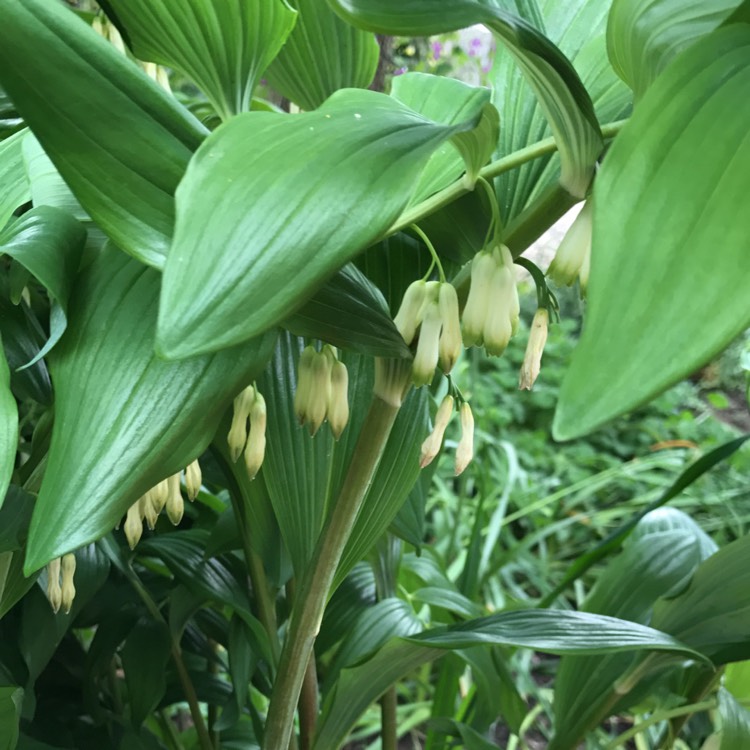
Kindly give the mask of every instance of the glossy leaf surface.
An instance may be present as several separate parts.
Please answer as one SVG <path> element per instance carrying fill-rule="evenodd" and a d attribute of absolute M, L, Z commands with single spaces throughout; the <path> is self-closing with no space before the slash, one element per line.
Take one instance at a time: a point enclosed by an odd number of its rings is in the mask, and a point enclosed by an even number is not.
<path fill-rule="evenodd" d="M 70 311 L 68 332 L 50 356 L 50 367 L 56 394 L 55 421 L 47 466 L 31 525 L 26 566 L 31 572 L 52 558 L 92 540 L 112 529 L 132 503 L 159 481 L 185 467 L 209 445 L 222 414 L 239 390 L 254 379 L 267 360 L 275 337 L 272 333 L 233 350 L 176 364 L 158 360 L 153 350 L 159 275 L 109 247 L 79 277 Z"/>
<path fill-rule="evenodd" d="M 553 653 L 576 653 L 587 654 L 626 651 L 663 650 L 694 655 L 690 648 L 662 632 L 615 618 L 560 610 L 528 610 L 501 613 L 444 628 L 438 628 L 407 639 L 393 639 L 370 660 L 343 672 L 336 689 L 327 701 L 316 738 L 315 749 L 320 750 L 339 746 L 360 714 L 392 684 L 418 667 L 439 657 L 442 650 L 460 649 L 478 645 L 513 645 Z"/>
<path fill-rule="evenodd" d="M 652 86 L 608 153 L 595 185 L 592 259 L 587 320 L 562 388 L 554 428 L 556 437 L 563 439 L 580 436 L 644 402 L 704 364 L 750 324 L 750 313 L 745 302 L 745 271 L 749 269 L 745 227 L 736 220 L 736 205 L 741 205 L 750 190 L 750 147 L 746 127 L 750 104 L 750 26 L 739 24 L 719 30 L 680 55 Z"/>
<path fill-rule="evenodd" d="M 293 116 L 254 111 L 234 118 L 210 136 L 194 157 L 178 192 L 178 212 L 174 242 L 164 271 L 157 340 L 158 349 L 172 359 L 229 346 L 264 331 L 290 314 L 331 275 L 386 230 L 404 208 L 432 151 L 455 134 L 472 129 L 482 113 L 478 110 L 462 123 L 450 127 L 429 121 L 381 93 L 352 90 L 338 91 L 317 111 Z"/>
<path fill-rule="evenodd" d="M 718 28 L 741 4 L 740 0 L 649 0 L 613 0 L 607 28 L 607 44 L 609 56 L 613 67 L 621 78 L 633 89 L 637 98 L 643 95 L 659 74 L 675 56 L 700 38 Z"/>
<path fill-rule="evenodd" d="M 21 131 L 0 142 L 0 231 L 4 227 L 16 209 L 30 199 L 29 187 L 23 163 L 22 148 L 23 141 L 27 131 Z"/>
<path fill-rule="evenodd" d="M 562 159 L 561 184 L 573 194 L 581 198 L 588 187 L 595 162 L 602 148 L 601 135 L 590 98 L 571 64 L 554 44 L 526 21 L 491 3 L 484 3 L 477 0 L 461 0 L 447 4 L 441 0 L 331 0 L 341 15 L 357 25 L 380 33 L 421 36 L 456 30 L 480 23 L 487 25 L 516 61 L 536 95 L 555 136 Z"/>
<path fill-rule="evenodd" d="M 174 192 L 192 154 L 208 131 L 173 98 L 61 3 L 38 0 L 1 0 L 0 5 L 0 82 L 85 210 L 121 248 L 146 263 L 160 267 L 169 246 L 174 220 Z"/>
<path fill-rule="evenodd" d="M 11 479 L 15 463 L 16 452 L 18 447 L 19 423 L 18 408 L 10 387 L 10 372 L 0 340 L 0 507 L 2 507 Z"/>
<path fill-rule="evenodd" d="M 294 25 L 297 13 L 283 0 L 172 0 L 155 3 L 145 0 L 105 0 L 100 4 L 119 27 L 136 57 L 177 69 L 188 75 L 206 95 L 223 118 L 249 110 L 252 94 L 259 77 L 280 50 Z"/>
<path fill-rule="evenodd" d="M 284 46 L 268 70 L 268 78 L 272 85 L 286 97 L 306 110 L 316 109 L 334 92 L 343 88 L 367 88 L 373 80 L 379 60 L 379 47 L 374 35 L 353 27 L 337 16 L 328 3 L 317 0 L 292 0 L 299 13 L 296 24 Z"/>

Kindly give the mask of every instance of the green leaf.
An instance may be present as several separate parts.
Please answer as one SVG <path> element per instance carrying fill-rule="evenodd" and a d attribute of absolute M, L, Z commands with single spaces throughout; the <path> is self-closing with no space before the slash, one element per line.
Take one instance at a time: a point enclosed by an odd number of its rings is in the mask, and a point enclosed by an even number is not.
<path fill-rule="evenodd" d="M 656 600 L 669 592 L 690 576 L 702 559 L 701 548 L 703 533 L 685 514 L 671 510 L 654 512 L 661 526 L 664 514 L 681 516 L 687 523 L 681 528 L 663 531 L 654 529 L 648 515 L 641 521 L 622 554 L 610 561 L 599 577 L 594 588 L 582 606 L 584 611 L 613 616 L 644 624 L 648 623 Z M 560 663 L 555 682 L 555 734 L 549 750 L 574 747 L 586 731 L 598 725 L 607 715 L 612 706 L 611 697 L 615 683 L 628 670 L 633 656 L 626 654 L 611 654 L 596 656 L 564 656 Z"/>
<path fill-rule="evenodd" d="M 148 619 L 141 619 L 128 635 L 121 651 L 122 666 L 124 670 L 130 708 L 130 719 L 134 727 L 139 728 L 158 705 L 166 689 L 166 676 L 165 671 L 170 655 L 171 639 L 167 626 L 163 623 Z"/>
<path fill-rule="evenodd" d="M 0 686 L 0 750 L 14 750 L 18 740 L 19 732 L 18 725 L 20 720 L 24 691 L 20 687 L 8 686 Z"/>
<path fill-rule="evenodd" d="M 0 82 L 85 210 L 122 249 L 146 263 L 161 267 L 169 245 L 174 221 L 174 192 L 192 154 L 208 131 L 172 97 L 61 3 L 44 0 L 0 0 Z"/>
<path fill-rule="evenodd" d="M 412 599 L 447 611 L 463 617 L 480 617 L 484 612 L 483 608 L 459 592 L 446 588 L 434 586 L 417 589 L 410 595 Z"/>
<path fill-rule="evenodd" d="M 319 339 L 338 347 L 373 356 L 396 358 L 406 358 L 412 355 L 394 324 L 382 294 L 353 264 L 347 264 L 309 299 L 294 315 L 283 321 L 283 326 L 296 335 Z"/>
<path fill-rule="evenodd" d="M 293 28 L 297 13 L 282 0 L 170 0 L 154 3 L 147 0 L 104 0 L 101 4 L 107 14 L 119 28 L 136 57 L 179 70 L 189 76 L 207 96 L 223 119 L 235 114 L 249 110 L 252 94 L 259 77 L 278 53 Z"/>
<path fill-rule="evenodd" d="M 328 3 L 317 0 L 291 0 L 299 13 L 296 24 L 284 46 L 268 70 L 267 77 L 272 86 L 286 97 L 306 110 L 316 109 L 334 92 L 343 88 L 367 88 L 372 81 L 378 65 L 379 47 L 374 35 L 359 30 L 346 23 L 334 13 Z"/>
<path fill-rule="evenodd" d="M 479 110 L 463 123 L 447 126 L 426 120 L 389 97 L 372 91 L 344 90 L 336 93 L 317 111 L 293 116 L 261 112 L 242 114 L 219 128 L 197 152 L 179 189 L 175 239 L 164 270 L 157 346 L 166 356 L 177 358 L 225 347 L 263 331 L 287 317 L 332 274 L 386 231 L 408 202 L 417 179 L 433 150 L 456 133 L 472 129 L 482 115 Z"/>
<path fill-rule="evenodd" d="M 0 552 L 16 551 L 22 548 L 27 536 L 29 523 L 34 503 L 34 497 L 19 487 L 11 485 L 5 494 L 0 513 Z"/>
<path fill-rule="evenodd" d="M 718 28 L 741 4 L 740 0 L 713 0 L 707 3 L 702 0 L 613 0 L 607 27 L 607 44 L 610 61 L 615 71 L 634 91 L 636 98 L 640 98 L 673 58 L 702 37 Z"/>
<path fill-rule="evenodd" d="M 722 723 L 722 728 L 720 750 L 744 750 L 750 742 L 750 712 L 737 701 L 728 690 L 721 688 L 718 694 L 718 705 Z"/>
<path fill-rule="evenodd" d="M 19 428 L 19 422 L 18 407 L 11 391 L 10 380 L 10 372 L 2 346 L 2 341 L 0 338 L 0 507 L 1 507 L 11 480 L 15 464 L 15 459 L 18 446 Z"/>
<path fill-rule="evenodd" d="M 606 27 L 609 3 L 601 0 L 516 0 L 518 11 L 560 48 L 573 65 L 590 95 L 599 122 L 605 123 L 620 119 L 628 109 L 633 95 L 611 69 L 606 52 Z M 497 156 L 502 157 L 537 142 L 550 135 L 551 131 L 536 96 L 511 56 L 497 54 L 489 77 L 494 89 L 493 101 L 503 114 Z M 501 212 L 506 223 L 517 217 L 528 203 L 539 196 L 558 180 L 560 168 L 559 156 L 549 155 L 534 159 L 516 169 L 510 170 L 499 176 L 495 181 Z"/>
<path fill-rule="evenodd" d="M 648 627 L 606 616 L 560 610 L 527 610 L 501 613 L 444 628 L 437 628 L 407 639 L 393 639 L 371 659 L 358 666 L 343 671 L 337 685 L 325 705 L 315 744 L 316 750 L 339 747 L 359 715 L 391 685 L 418 667 L 439 657 L 441 649 L 454 650 L 483 644 L 519 646 L 557 654 L 570 653 L 589 654 L 628 651 L 655 650 L 687 654 L 694 658 L 702 658 L 699 654 L 670 636 Z"/>
<path fill-rule="evenodd" d="M 417 203 L 449 185 L 466 172 L 467 186 L 473 188 L 480 170 L 490 158 L 496 146 L 499 128 L 499 113 L 490 103 L 490 89 L 470 86 L 456 79 L 418 73 L 408 73 L 393 79 L 391 96 L 425 117 L 445 125 L 451 125 L 462 122 L 476 110 L 482 107 L 482 117 L 476 129 L 468 133 L 459 133 L 435 152 L 427 164 L 411 202 Z"/>
<path fill-rule="evenodd" d="M 676 58 L 649 90 L 610 150 L 595 183 L 592 256 L 588 311 L 583 333 L 562 387 L 554 425 L 555 437 L 565 439 L 580 436 L 645 402 L 711 359 L 750 324 L 750 312 L 744 303 L 745 279 L 737 270 L 746 267 L 746 234 L 733 209 L 750 190 L 750 142 L 747 138 L 747 106 L 750 101 L 750 27 L 740 24 L 716 31 Z"/>
<path fill-rule="evenodd" d="M 0 553 L 0 572 L 4 571 L 0 578 L 0 620 L 4 617 L 27 593 L 33 586 L 39 574 L 34 574 L 27 578 L 23 572 L 24 553 L 20 550 Z"/>
<path fill-rule="evenodd" d="M 688 587 L 678 596 L 661 599 L 655 606 L 652 623 L 654 627 L 672 634 L 708 657 L 717 665 L 733 661 L 750 659 L 750 567 L 746 564 L 750 553 L 750 536 L 746 536 L 722 548 L 698 567 Z"/>
<path fill-rule="evenodd" d="M 56 398 L 54 424 L 47 466 L 32 520 L 27 553 L 26 571 L 36 570 L 52 558 L 98 538 L 115 526 L 130 505 L 165 476 L 176 473 L 203 452 L 213 437 L 222 414 L 238 391 L 257 376 L 270 354 L 275 336 L 274 332 L 235 349 L 178 363 L 168 363 L 155 358 L 153 346 L 160 275 L 111 248 L 106 248 L 79 277 L 69 316 L 69 330 L 49 357 Z"/>
<path fill-rule="evenodd" d="M 595 162 L 602 149 L 601 135 L 590 97 L 569 61 L 552 42 L 523 19 L 493 5 L 475 0 L 457 0 L 448 5 L 442 0 L 331 0 L 337 11 L 354 25 L 381 33 L 415 36 L 428 35 L 456 30 L 478 23 L 484 23 L 506 48 L 520 68 L 538 99 L 556 139 L 561 156 L 562 170 L 560 182 L 574 196 L 583 197 L 589 185 Z"/>
<path fill-rule="evenodd" d="M 5 226 L 17 208 L 30 199 L 29 185 L 24 167 L 22 152 L 22 144 L 28 131 L 23 130 L 0 142 L 0 231 Z"/>
<path fill-rule="evenodd" d="M 67 310 L 74 279 L 78 271 L 80 260 L 86 237 L 86 231 L 79 222 L 63 210 L 46 206 L 40 206 L 32 209 L 0 232 L 0 254 L 9 255 L 21 264 L 47 288 L 52 302 L 50 316 L 50 335 L 45 345 L 25 366 L 33 365 L 53 348 L 63 334 L 67 326 Z"/>

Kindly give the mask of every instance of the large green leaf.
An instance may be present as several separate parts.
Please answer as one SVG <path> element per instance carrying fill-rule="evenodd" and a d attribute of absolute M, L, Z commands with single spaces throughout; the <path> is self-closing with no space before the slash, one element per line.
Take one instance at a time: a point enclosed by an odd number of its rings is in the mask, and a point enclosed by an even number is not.
<path fill-rule="evenodd" d="M 15 463 L 16 452 L 18 447 L 19 421 L 18 408 L 10 387 L 10 372 L 2 346 L 2 341 L 0 338 L 0 506 L 1 508 L 11 479 Z"/>
<path fill-rule="evenodd" d="M 532 25 L 536 25 L 570 60 L 590 95 L 599 121 L 604 123 L 616 120 L 624 114 L 630 103 L 631 93 L 615 74 L 607 60 L 605 35 L 609 0 L 516 0 L 515 5 Z M 552 134 L 533 90 L 511 57 L 499 54 L 495 56 L 490 77 L 494 89 L 493 101 L 502 113 L 502 126 L 498 143 L 498 156 L 502 157 Z M 507 171 L 495 180 L 499 203 L 506 223 L 518 216 L 529 200 L 538 196 L 559 178 L 560 162 L 556 154 L 531 160 L 517 169 Z"/>
<path fill-rule="evenodd" d="M 0 81 L 85 210 L 120 247 L 145 262 L 160 268 L 169 245 L 174 221 L 174 191 L 190 159 L 207 130 L 132 62 L 124 57 L 65 6 L 54 0 L 0 0 Z"/>
<path fill-rule="evenodd" d="M 274 333 L 232 350 L 179 363 L 167 363 L 156 358 L 153 350 L 159 275 L 112 248 L 106 248 L 79 278 L 70 311 L 70 329 L 49 357 L 56 397 L 55 418 L 47 466 L 32 520 L 28 545 L 26 569 L 32 572 L 52 558 L 95 539 L 112 529 L 132 503 L 158 481 L 186 466 L 209 445 L 222 414 L 238 391 L 256 376 L 270 355 Z"/>
<path fill-rule="evenodd" d="M 562 163 L 561 184 L 574 196 L 583 197 L 591 179 L 595 161 L 600 153 L 602 145 L 601 135 L 590 97 L 569 61 L 554 44 L 525 20 L 502 9 L 492 3 L 484 3 L 479 0 L 459 0 L 447 4 L 441 0 L 331 0 L 335 8 L 352 23 L 377 32 L 404 35 L 426 35 L 456 30 L 479 22 L 488 26 L 518 64 L 537 97 L 557 141 Z"/>
<path fill-rule="evenodd" d="M 22 152 L 22 144 L 27 131 L 23 130 L 0 142 L 0 229 L 1 231 L 16 209 L 30 199 L 29 187 L 24 166 Z"/>
<path fill-rule="evenodd" d="M 338 748 L 359 715 L 391 685 L 418 667 L 439 657 L 442 650 L 460 649 L 478 645 L 513 645 L 558 654 L 570 653 L 589 654 L 631 651 L 653 650 L 698 656 L 694 651 L 665 633 L 634 623 L 605 616 L 559 610 L 528 610 L 501 613 L 453 626 L 431 630 L 407 639 L 393 639 L 371 659 L 358 666 L 343 671 L 337 686 L 327 701 L 316 738 L 315 748 L 319 750 Z"/>
<path fill-rule="evenodd" d="M 750 536 L 746 536 L 722 548 L 698 567 L 688 587 L 678 596 L 662 599 L 656 605 L 652 622 L 654 627 L 670 633 L 707 656 L 717 664 L 750 659 L 750 567 L 748 563 L 750 552 Z"/>
<path fill-rule="evenodd" d="M 750 742 L 750 712 L 741 704 L 726 689 L 720 689 L 718 696 L 719 711 L 722 721 L 722 729 L 720 750 L 744 750 Z"/>
<path fill-rule="evenodd" d="M 245 113 L 220 127 L 197 152 L 178 191 L 175 239 L 164 270 L 157 340 L 158 349 L 167 357 L 178 358 L 224 347 L 260 333 L 292 313 L 330 276 L 387 229 L 406 205 L 424 165 L 435 148 L 457 133 L 472 129 L 482 115 L 479 108 L 464 122 L 448 127 L 423 118 L 384 94 L 350 89 L 337 92 L 317 111 L 293 116 L 262 112 Z"/>
<path fill-rule="evenodd" d="M 291 0 L 299 13 L 297 22 L 286 43 L 270 67 L 267 76 L 271 84 L 286 97 L 307 110 L 315 109 L 336 91 L 342 88 L 367 88 L 372 81 L 378 65 L 379 47 L 374 35 L 359 30 L 346 23 L 335 14 L 327 2 L 319 0 Z"/>
<path fill-rule="evenodd" d="M 411 357 L 411 353 L 394 323 L 382 294 L 353 264 L 347 264 L 312 296 L 295 314 L 283 321 L 283 326 L 296 335 L 319 339 L 338 347 L 374 356 L 397 358 Z"/>
<path fill-rule="evenodd" d="M 14 750 L 18 739 L 18 726 L 20 719 L 24 692 L 21 688 L 12 686 L 0 686 L 0 750 Z"/>
<path fill-rule="evenodd" d="M 654 523 L 648 515 L 639 524 L 622 554 L 611 561 L 603 571 L 582 607 L 584 611 L 613 616 L 645 624 L 649 622 L 655 601 L 689 577 L 702 559 L 701 549 L 707 537 L 691 519 L 678 511 L 671 510 L 654 511 Z M 596 656 L 564 656 L 560 663 L 555 680 L 555 735 L 548 750 L 576 747 L 585 732 L 603 720 L 611 706 L 612 691 L 617 680 L 626 672 L 632 661 L 632 656 L 627 654 L 609 654 Z"/>
<path fill-rule="evenodd" d="M 295 23 L 296 12 L 281 0 L 170 0 L 154 3 L 147 0 L 103 0 L 101 5 L 123 33 L 124 38 L 138 59 L 159 63 L 181 71 L 189 76 L 206 95 L 223 118 L 249 110 L 252 94 L 259 77 L 280 50 Z"/>
<path fill-rule="evenodd" d="M 86 231 L 79 222 L 63 210 L 45 206 L 40 206 L 30 210 L 0 232 L 0 254 L 9 255 L 21 264 L 47 288 L 51 299 L 50 332 L 48 341 L 28 364 L 33 364 L 47 354 L 60 339 L 67 325 L 67 310 L 73 282 L 78 270 L 81 254 L 86 238 Z"/>
<path fill-rule="evenodd" d="M 607 44 L 610 61 L 617 73 L 633 90 L 639 99 L 660 73 L 674 57 L 697 40 L 720 26 L 742 4 L 740 0 L 637 0 L 613 0 L 607 28 Z"/>
<path fill-rule="evenodd" d="M 595 183 L 592 257 L 588 312 L 581 340 L 563 384 L 554 425 L 555 436 L 564 439 L 582 435 L 644 402 L 708 361 L 750 324 L 750 310 L 746 304 L 747 238 L 745 228 L 735 212 L 750 191 L 750 142 L 747 138 L 747 119 L 750 107 L 750 26 L 739 24 L 716 31 L 676 58 L 645 95 L 635 113 L 616 140 Z"/>

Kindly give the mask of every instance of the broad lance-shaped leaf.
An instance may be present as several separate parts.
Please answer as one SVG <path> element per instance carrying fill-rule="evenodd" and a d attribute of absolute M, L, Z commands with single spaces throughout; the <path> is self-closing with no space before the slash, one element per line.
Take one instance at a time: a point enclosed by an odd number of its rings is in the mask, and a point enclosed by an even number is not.
<path fill-rule="evenodd" d="M 18 447 L 18 435 L 19 425 L 18 408 L 10 387 L 10 372 L 0 339 L 0 507 L 2 506 L 11 478 L 14 469 L 16 452 Z"/>
<path fill-rule="evenodd" d="M 553 431 L 559 440 L 580 436 L 644 402 L 710 360 L 750 324 L 750 310 L 746 302 L 748 261 L 746 228 L 737 218 L 736 207 L 744 204 L 750 191 L 750 141 L 747 137 L 747 119 L 750 114 L 750 26 L 739 24 L 716 31 L 677 57 L 647 92 L 605 159 L 594 189 L 593 244 L 588 308 L 583 333 L 562 387 Z"/>
<path fill-rule="evenodd" d="M 480 645 L 512 645 L 557 654 L 573 653 L 584 654 L 654 650 L 702 658 L 699 654 L 669 635 L 648 627 L 611 617 L 563 610 L 525 610 L 499 613 L 452 626 L 430 630 L 416 636 L 391 640 L 370 660 L 352 668 L 343 670 L 337 686 L 324 706 L 323 716 L 316 735 L 315 750 L 338 748 L 360 714 L 390 686 L 420 666 L 439 658 L 444 650 L 462 649 Z"/>
<path fill-rule="evenodd" d="M 0 255 L 7 254 L 20 263 L 46 287 L 52 300 L 50 319 L 50 336 L 43 348 L 25 366 L 32 365 L 47 354 L 60 339 L 67 325 L 67 309 L 73 281 L 77 273 L 87 232 L 78 221 L 62 210 L 46 206 L 40 206 L 29 211 L 0 232 Z"/>
<path fill-rule="evenodd" d="M 338 347 L 373 356 L 397 358 L 409 358 L 411 353 L 394 323 L 382 294 L 351 262 L 345 266 L 328 281 L 292 316 L 283 321 L 283 326 L 296 335 L 319 339 Z"/>
<path fill-rule="evenodd" d="M 516 0 L 518 12 L 550 39 L 570 61 L 590 95 L 597 117 L 602 124 L 623 118 L 631 106 L 632 94 L 611 68 L 606 51 L 606 31 L 609 3 L 601 0 Z M 535 93 L 510 55 L 496 54 L 489 77 L 493 90 L 493 101 L 503 115 L 497 154 L 498 159 L 550 136 L 551 131 Z M 560 173 L 560 160 L 556 153 L 531 160 L 519 168 L 507 171 L 494 180 L 504 221 L 508 225 L 534 199 L 543 195 L 545 189 L 555 184 Z"/>
<path fill-rule="evenodd" d="M 485 4 L 479 0 L 460 0 L 446 3 L 442 0 L 330 0 L 337 11 L 353 24 L 375 32 L 408 36 L 433 34 L 456 30 L 478 23 L 485 24 L 512 55 L 537 96 L 557 142 L 562 168 L 560 182 L 565 189 L 576 197 L 583 197 L 589 185 L 595 162 L 601 152 L 602 137 L 590 98 L 572 65 L 554 44 L 526 21 L 490 3 Z"/>
<path fill-rule="evenodd" d="M 609 15 L 607 30 L 607 44 L 610 61 L 615 71 L 633 90 L 637 98 L 641 97 L 659 74 L 676 55 L 702 37 L 721 26 L 741 4 L 741 0 L 658 0 L 614 0 Z"/>
<path fill-rule="evenodd" d="M 103 0 L 101 4 L 107 14 L 118 27 L 137 58 L 176 68 L 189 76 L 206 95 L 223 118 L 249 110 L 252 94 L 259 77 L 281 49 L 295 23 L 297 13 L 283 0 L 169 0 L 154 3 L 150 0 Z"/>
<path fill-rule="evenodd" d="M 0 142 L 0 231 L 4 228 L 16 209 L 30 199 L 29 188 L 23 161 L 22 146 L 24 138 L 28 131 L 23 130 Z"/>
<path fill-rule="evenodd" d="M 373 80 L 379 61 L 379 46 L 374 35 L 353 27 L 337 16 L 325 0 L 290 0 L 299 13 L 296 24 L 285 44 L 269 68 L 267 77 L 272 86 L 288 98 L 306 110 L 315 109 L 337 90 L 344 88 L 367 88 Z"/>
<path fill-rule="evenodd" d="M 465 122 L 448 126 L 425 119 L 384 94 L 348 89 L 336 93 L 317 111 L 292 116 L 261 112 L 244 113 L 219 127 L 196 153 L 177 192 L 177 218 L 174 241 L 164 270 L 156 347 L 168 358 L 180 358 L 225 347 L 267 330 L 299 307 L 329 276 L 385 232 L 407 204 L 420 173 L 434 149 L 459 132 L 471 130 L 480 119 L 481 109 L 468 113 Z"/>
<path fill-rule="evenodd" d="M 55 419 L 47 465 L 31 524 L 25 570 L 34 571 L 50 559 L 102 536 L 114 527 L 129 506 L 158 481 L 182 469 L 208 446 L 222 415 L 234 396 L 258 375 L 270 355 L 276 333 L 271 333 L 231 350 L 178 363 L 168 363 L 156 358 L 153 348 L 160 275 L 107 246 L 79 277 L 69 312 L 69 329 L 49 358 L 55 393 Z"/>
<path fill-rule="evenodd" d="M 143 262 L 161 268 L 170 243 L 174 220 L 174 191 L 193 153 L 208 132 L 188 111 L 63 4 L 49 0 L 0 0 L 0 82 L 85 210 L 121 248 Z"/>

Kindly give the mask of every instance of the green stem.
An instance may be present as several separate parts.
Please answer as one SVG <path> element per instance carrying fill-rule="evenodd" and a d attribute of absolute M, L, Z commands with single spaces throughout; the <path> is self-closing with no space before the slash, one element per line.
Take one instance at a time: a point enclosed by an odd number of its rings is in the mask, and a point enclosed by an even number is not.
<path fill-rule="evenodd" d="M 436 251 L 432 243 L 424 232 L 415 224 L 410 227 L 411 230 L 418 234 L 428 249 L 432 257 L 433 264 L 437 266 L 440 281 L 445 284 L 446 278 L 442 264 Z"/>
<path fill-rule="evenodd" d="M 400 231 L 432 214 L 471 191 L 462 180 L 458 180 L 449 186 L 405 211 L 393 225 L 384 233 L 384 237 Z M 523 165 L 528 162 L 554 152 L 557 148 L 554 138 L 550 137 L 514 152 L 485 166 L 480 172 L 479 177 L 489 180 Z M 621 120 L 606 124 L 601 128 L 603 139 L 609 140 L 615 137 L 628 120 Z M 578 200 L 570 198 L 574 204 Z"/>
<path fill-rule="evenodd" d="M 381 705 L 381 744 L 382 750 L 398 750 L 397 706 L 397 694 L 395 685 L 389 688 L 382 697 L 380 701 Z"/>
<path fill-rule="evenodd" d="M 336 504 L 328 515 L 310 564 L 301 582 L 293 608 L 288 631 L 281 654 L 277 676 L 270 702 L 265 731 L 264 750 L 285 750 L 293 730 L 295 709 L 336 570 L 397 415 L 399 406 L 388 402 L 376 395 L 365 418 L 347 474 Z"/>
<path fill-rule="evenodd" d="M 311 750 L 317 723 L 318 709 L 318 682 L 314 654 L 311 654 L 302 686 L 299 704 L 300 750 Z"/>
<path fill-rule="evenodd" d="M 159 710 L 156 715 L 157 720 L 162 729 L 162 738 L 171 750 L 184 750 L 174 725 L 170 718 L 166 714 L 164 710 Z"/>
<path fill-rule="evenodd" d="M 708 711 L 716 708 L 717 704 L 715 700 L 711 699 L 698 703 L 678 707 L 678 708 L 656 712 L 646 719 L 620 735 L 607 745 L 605 750 L 613 750 L 622 745 L 642 732 L 652 725 L 678 717 L 696 713 L 704 711 Z"/>
<path fill-rule="evenodd" d="M 212 741 L 202 714 L 195 689 L 182 657 L 180 646 L 156 604 L 134 570 L 129 566 L 128 578 L 148 610 L 155 620 L 163 624 L 170 634 L 171 644 L 171 653 L 178 675 L 191 715 L 201 750 L 214 750 Z"/>

